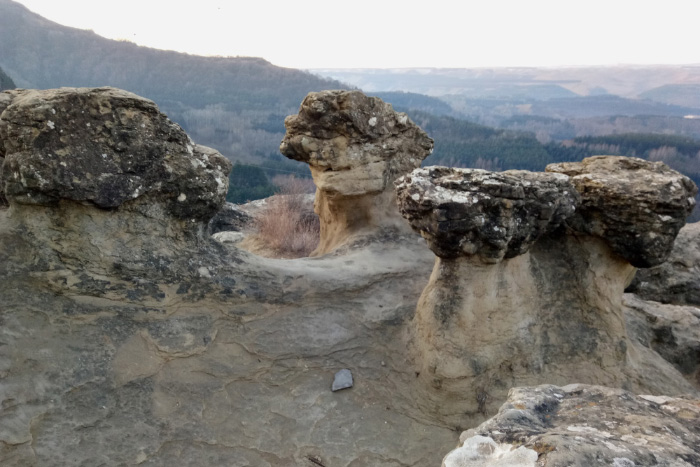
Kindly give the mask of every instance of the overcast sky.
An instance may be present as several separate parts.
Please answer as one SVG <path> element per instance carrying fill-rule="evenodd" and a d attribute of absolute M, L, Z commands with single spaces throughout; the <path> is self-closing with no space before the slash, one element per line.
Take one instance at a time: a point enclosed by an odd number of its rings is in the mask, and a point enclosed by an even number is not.
<path fill-rule="evenodd" d="M 18 0 L 32 11 L 61 24 L 94 31 L 104 37 L 130 40 L 142 45 L 203 55 L 260 56 L 277 65 L 298 68 L 540 66 L 635 64 L 700 64 L 698 16 L 700 5 L 696 0 L 434 0 L 420 2 L 385 0 L 284 0 L 199 0 L 195 1 L 129 0 Z"/>

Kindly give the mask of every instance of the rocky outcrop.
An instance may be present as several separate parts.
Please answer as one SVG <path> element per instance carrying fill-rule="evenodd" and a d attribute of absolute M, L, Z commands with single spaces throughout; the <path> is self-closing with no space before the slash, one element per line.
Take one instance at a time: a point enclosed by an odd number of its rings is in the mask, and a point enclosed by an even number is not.
<path fill-rule="evenodd" d="M 669 362 L 691 383 L 700 389 L 700 309 L 690 306 L 664 305 L 657 303 L 642 300 L 632 294 L 625 294 L 623 302 L 627 328 L 631 337 L 645 347 L 652 350 Z"/>
<path fill-rule="evenodd" d="M 0 116 L 0 139 L 3 143 L 4 160 L 2 174 L 5 194 L 11 206 L 10 217 L 36 244 L 82 263 L 101 267 L 161 263 L 179 252 L 189 249 L 202 238 L 208 221 L 223 203 L 227 190 L 231 163 L 216 151 L 193 143 L 184 131 L 161 113 L 153 102 L 125 91 L 109 88 L 64 88 L 56 90 L 16 92 Z"/>
<path fill-rule="evenodd" d="M 573 184 L 582 197 L 580 209 L 566 222 L 577 231 L 604 239 L 616 253 L 636 267 L 646 268 L 658 265 L 665 261 L 670 253 L 675 238 L 695 206 L 695 199 L 698 189 L 690 179 L 671 169 L 661 162 L 651 162 L 636 158 L 607 156 L 593 156 L 580 162 L 552 164 L 547 167 L 547 171 L 569 175 Z"/>
<path fill-rule="evenodd" d="M 652 268 L 639 270 L 627 290 L 647 300 L 671 304 L 700 306 L 700 222 L 686 224 L 679 232 L 670 255 L 666 262 Z"/>
<path fill-rule="evenodd" d="M 287 131 L 279 149 L 286 157 L 308 163 L 317 189 L 315 209 L 321 220 L 321 237 L 319 245 L 314 254 L 319 255 L 327 253 L 345 243 L 355 235 L 375 233 L 383 228 L 407 230 L 405 222 L 397 212 L 393 182 L 397 177 L 417 168 L 432 150 L 433 141 L 404 114 L 395 112 L 390 105 L 377 98 L 366 96 L 358 91 L 324 91 L 310 94 L 302 102 L 298 115 L 290 116 L 284 121 Z"/>
<path fill-rule="evenodd" d="M 425 238 L 429 246 L 438 257 L 449 259 L 465 256 L 475 256 L 485 263 L 494 263 L 523 254 L 542 236 L 553 231 L 573 214 L 579 202 L 578 194 L 566 176 L 522 171 L 510 171 L 497 173 L 480 170 L 465 170 L 442 167 L 431 167 L 415 170 L 397 183 L 401 213 L 408 219 L 412 227 Z"/>
<path fill-rule="evenodd" d="M 5 152 L 3 138 L 0 130 L 0 208 L 6 207 L 8 203 L 4 193 L 4 183 L 2 173 L 4 162 Z M 3 125 L 1 117 L 3 112 L 10 104 L 15 97 L 21 91 L 6 91 L 4 92 L 0 92 L 0 128 Z"/>
<path fill-rule="evenodd" d="M 479 170 L 432 167 L 417 170 L 396 181 L 400 210 L 437 256 L 432 275 L 419 301 L 410 338 L 426 392 L 423 401 L 446 413 L 467 412 L 477 420 L 480 414 L 493 413 L 511 387 L 544 383 L 563 384 L 578 382 L 673 394 L 694 389 L 676 370 L 662 360 L 656 370 L 642 368 L 626 332 L 622 304 L 623 291 L 636 270 L 630 262 L 649 264 L 662 259 L 673 243 L 673 233 L 694 206 L 689 201 L 696 188 L 684 176 L 656 164 L 635 160 L 628 166 L 617 157 L 584 160 L 582 167 L 596 167 L 595 176 L 557 174 L 557 166 L 540 175 L 515 170 L 496 174 Z M 661 222 L 662 216 L 676 215 L 672 221 Z M 657 200 L 646 189 L 653 184 Z M 582 219 L 590 219 L 595 228 L 582 223 Z M 610 193 L 610 205 L 606 204 L 606 193 Z"/>
<path fill-rule="evenodd" d="M 464 432 L 460 437 L 460 447 L 449 453 L 443 460 L 443 467 L 493 466 L 504 465 L 521 467 L 552 466 L 580 466 L 601 465 L 617 467 L 650 466 L 700 466 L 700 400 L 642 395 L 638 396 L 626 391 L 597 386 L 571 385 L 559 387 L 549 385 L 511 389 L 507 400 L 494 417 L 475 428 Z"/>
<path fill-rule="evenodd" d="M 214 234 L 221 232 L 240 232 L 246 228 L 252 221 L 252 217 L 246 212 L 235 204 L 226 202 L 222 207 L 212 218 L 209 223 L 209 233 Z"/>
<path fill-rule="evenodd" d="M 342 254 L 285 261 L 258 257 L 211 239 L 206 232 L 208 217 L 223 200 L 216 177 L 226 178 L 227 165 L 217 154 L 194 145 L 147 100 L 113 89 L 83 90 L 26 91 L 2 113 L 2 134 L 19 135 L 2 144 L 7 151 L 5 179 L 11 182 L 10 209 L 0 211 L 0 466 L 66 465 L 200 465 L 203 459 L 213 465 L 279 466 L 284 465 L 435 465 L 456 440 L 456 431 L 416 408 L 409 397 L 414 378 L 400 334 L 428 277 L 432 255 L 414 234 L 397 241 L 346 246 Z M 332 393 L 333 375 L 342 368 L 352 371 L 353 387 Z"/>

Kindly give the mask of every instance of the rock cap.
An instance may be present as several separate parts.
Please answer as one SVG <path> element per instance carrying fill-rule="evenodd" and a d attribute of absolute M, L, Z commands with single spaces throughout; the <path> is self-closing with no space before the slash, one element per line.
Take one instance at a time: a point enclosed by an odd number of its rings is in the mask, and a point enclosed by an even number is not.
<path fill-rule="evenodd" d="M 396 181 L 397 193 L 400 211 L 414 229 L 424 237 L 432 251 L 439 257 L 450 258 L 476 255 L 488 264 L 525 253 L 539 237 L 554 230 L 575 211 L 579 198 L 568 177 L 556 174 L 536 173 L 516 170 L 499 173 L 476 169 L 463 169 L 434 166 L 418 169 Z"/>
<path fill-rule="evenodd" d="M 171 214 L 180 219 L 208 220 L 223 203 L 228 187 L 228 173 L 231 168 L 230 162 L 215 150 L 194 144 L 183 130 L 161 113 L 152 101 L 122 90 L 106 87 L 102 88 L 68 88 L 16 92 L 0 116 L 0 139 L 5 157 L 2 174 L 6 196 L 11 203 L 50 206 L 58 204 L 60 200 L 69 200 L 106 209 L 117 208 L 132 200 L 162 203 Z"/>
<path fill-rule="evenodd" d="M 559 173 L 567 175 L 581 196 L 581 205 L 575 214 L 566 223 L 576 231 L 603 238 L 615 252 L 636 267 L 652 267 L 665 261 L 670 253 L 675 239 L 695 205 L 694 197 L 698 188 L 689 178 L 671 169 L 662 162 L 652 162 L 637 158 L 617 156 L 593 156 L 578 162 L 551 164 L 545 170 L 550 173 Z"/>

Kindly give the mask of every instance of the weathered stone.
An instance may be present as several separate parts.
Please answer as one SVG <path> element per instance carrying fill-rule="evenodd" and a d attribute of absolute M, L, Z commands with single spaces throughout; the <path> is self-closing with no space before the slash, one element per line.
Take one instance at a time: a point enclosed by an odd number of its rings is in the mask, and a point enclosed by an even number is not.
<path fill-rule="evenodd" d="M 226 202 L 222 207 L 212 218 L 209 224 L 209 231 L 211 234 L 215 234 L 219 232 L 230 231 L 240 232 L 251 222 L 252 218 L 250 215 L 236 205 Z"/>
<path fill-rule="evenodd" d="M 111 88 L 64 88 L 55 90 L 21 92 L 3 112 L 0 139 L 4 142 L 5 158 L 3 173 L 6 196 L 12 204 L 54 206 L 64 199 L 107 209 L 117 208 L 130 201 L 162 204 L 170 214 L 180 219 L 194 219 L 198 222 L 208 221 L 223 202 L 228 186 L 227 172 L 232 168 L 230 162 L 213 149 L 195 145 L 181 128 L 161 113 L 153 102 L 122 90 Z"/>
<path fill-rule="evenodd" d="M 670 255 L 666 262 L 651 268 L 638 270 L 633 281 L 627 290 L 645 299 L 663 303 L 700 306 L 700 221 L 683 226 L 676 238 Z"/>
<path fill-rule="evenodd" d="M 5 196 L 4 189 L 4 183 L 2 173 L 3 173 L 3 169 L 5 153 L 5 147 L 2 135 L 2 126 L 6 124 L 2 119 L 2 113 L 10 104 L 16 96 L 27 91 L 21 90 L 14 90 L 10 91 L 0 92 L 0 208 L 8 205 L 8 202 Z"/>
<path fill-rule="evenodd" d="M 670 363 L 691 383 L 700 390 L 700 309 L 690 306 L 662 305 L 658 303 L 641 300 L 633 294 L 624 294 L 624 311 L 630 336 L 642 345 L 654 351 Z"/>
<path fill-rule="evenodd" d="M 569 220 L 576 217 L 579 194 L 567 175 L 555 173 L 536 174 L 519 171 L 496 173 L 476 170 L 430 167 L 416 170 L 397 181 L 400 210 L 438 256 L 429 281 L 419 301 L 410 336 L 413 354 L 425 389 L 424 400 L 439 411 L 468 413 L 475 419 L 493 411 L 503 401 L 509 387 L 547 383 L 564 384 L 575 382 L 633 388 L 640 391 L 676 394 L 693 390 L 692 384 L 660 357 L 638 358 L 649 353 L 628 339 L 622 307 L 622 294 L 636 268 L 613 250 L 608 238 L 594 235 Z M 624 174 L 599 175 L 614 184 L 633 176 L 621 169 Z M 636 203 L 631 192 L 625 200 L 621 193 L 612 208 Z M 444 404 L 446 397 L 459 402 Z M 684 216 L 682 209 L 673 214 Z M 614 163 L 609 170 L 620 169 Z M 680 180 L 678 173 L 670 179 Z"/>
<path fill-rule="evenodd" d="M 396 183 L 400 212 L 425 239 L 433 252 L 442 259 L 476 255 L 485 262 L 493 263 L 525 253 L 533 243 L 543 235 L 554 230 L 575 211 L 578 200 L 578 195 L 566 176 L 523 171 L 489 172 L 483 170 L 440 167 L 430 167 L 416 170 L 398 179 Z"/>
<path fill-rule="evenodd" d="M 222 231 L 214 234 L 212 236 L 213 239 L 221 243 L 237 243 L 243 240 L 247 236 L 241 232 L 231 231 Z"/>
<path fill-rule="evenodd" d="M 571 176 L 571 182 L 581 195 L 581 204 L 575 215 L 566 222 L 577 231 L 605 239 L 615 252 L 637 267 L 651 267 L 664 262 L 670 253 L 676 236 L 695 206 L 694 197 L 698 190 L 691 180 L 660 162 L 651 162 L 636 158 L 613 156 L 594 156 L 579 162 L 551 164 L 546 168 L 547 172 L 561 173 Z"/>
<path fill-rule="evenodd" d="M 536 455 L 506 465 L 521 466 L 549 465 L 554 466 L 581 466 L 602 465 L 620 467 L 645 466 L 659 466 L 672 467 L 700 465 L 700 400 L 652 396 L 637 396 L 624 390 L 574 384 L 562 387 L 548 386 L 513 388 L 496 416 L 475 428 L 462 433 L 460 438 L 462 447 L 445 456 L 444 467 L 455 467 L 468 464 L 449 463 L 450 459 L 486 438 L 492 439 L 494 444 L 484 443 L 488 449 L 507 451 L 508 447 L 533 451 Z"/>
<path fill-rule="evenodd" d="M 64 88 L 44 91 L 16 91 L 0 118 L 0 137 L 5 153 L 2 176 L 10 206 L 10 217 L 31 242 L 48 255 L 58 254 L 76 267 L 136 271 L 167 272 L 178 255 L 187 251 L 195 255 L 209 220 L 224 202 L 231 163 L 215 150 L 194 144 L 180 127 L 168 120 L 151 101 L 115 88 Z"/>
<path fill-rule="evenodd" d="M 353 387 L 353 377 L 351 371 L 348 369 L 340 369 L 334 376 L 334 380 L 332 384 L 331 390 L 334 392 L 345 389 Z"/>
<path fill-rule="evenodd" d="M 287 131 L 279 150 L 287 157 L 308 163 L 317 189 L 315 209 L 321 220 L 321 239 L 315 254 L 324 254 L 338 247 L 354 235 L 374 232 L 384 227 L 409 231 L 396 209 L 393 182 L 397 177 L 417 168 L 432 150 L 433 141 L 404 114 L 395 112 L 390 105 L 377 98 L 369 97 L 358 91 L 324 91 L 310 94 L 302 102 L 298 115 L 290 116 L 284 121 Z"/>
<path fill-rule="evenodd" d="M 467 439 L 456 449 L 450 452 L 443 460 L 442 467 L 496 467 L 500 466 L 517 467 L 535 467 L 538 456 L 537 451 L 521 446 L 517 447 L 507 443 L 496 443 L 492 438 L 476 435 Z"/>

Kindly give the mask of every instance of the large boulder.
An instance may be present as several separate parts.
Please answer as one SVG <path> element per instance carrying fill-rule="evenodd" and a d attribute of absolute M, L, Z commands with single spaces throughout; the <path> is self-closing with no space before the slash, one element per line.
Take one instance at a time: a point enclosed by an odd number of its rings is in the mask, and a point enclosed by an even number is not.
<path fill-rule="evenodd" d="M 402 178 L 397 184 L 397 189 L 401 194 L 399 201 L 400 210 L 416 231 L 420 232 L 436 255 L 442 258 L 451 258 L 474 255 L 486 263 L 496 263 L 505 258 L 511 258 L 525 253 L 536 240 L 546 233 L 554 231 L 566 219 L 573 214 L 579 201 L 579 196 L 567 177 L 557 174 L 535 173 L 524 171 L 489 172 L 484 170 L 461 169 L 442 167 L 429 167 L 416 170 Z"/>
<path fill-rule="evenodd" d="M 302 102 L 298 115 L 289 116 L 285 121 L 287 132 L 279 149 L 286 157 L 308 163 L 317 189 L 315 208 L 321 223 L 321 239 L 315 254 L 324 254 L 347 242 L 350 237 L 360 234 L 374 233 L 383 228 L 394 228 L 403 231 L 410 231 L 397 211 L 393 182 L 397 177 L 417 168 L 432 150 L 433 141 L 403 113 L 395 112 L 390 105 L 375 97 L 369 97 L 358 91 L 324 91 L 310 94 Z"/>
<path fill-rule="evenodd" d="M 54 206 L 64 199 L 105 209 L 116 208 L 132 200 L 161 203 L 175 218 L 209 220 L 222 203 L 228 187 L 226 174 L 230 169 L 230 162 L 214 150 L 195 145 L 181 128 L 161 113 L 153 102 L 122 90 L 111 88 L 64 88 L 47 91 L 26 91 L 17 96 L 3 112 L 0 138 L 4 143 L 5 160 L 3 174 L 6 196 L 14 204 Z"/>
<path fill-rule="evenodd" d="M 647 269 L 640 269 L 627 290 L 647 300 L 671 304 L 700 306 L 700 221 L 683 226 L 676 238 L 670 255 L 667 261 L 657 266 Z"/>
<path fill-rule="evenodd" d="M 560 387 L 548 385 L 511 389 L 507 400 L 494 417 L 475 428 L 462 433 L 459 447 L 444 457 L 442 467 L 500 466 L 533 467 L 542 465 L 559 466 L 582 466 L 601 465 L 617 467 L 652 466 L 676 467 L 700 465 L 700 400 L 642 395 L 638 396 L 623 390 L 597 386 L 571 385 Z"/>
<path fill-rule="evenodd" d="M 687 217 L 695 185 L 686 185 L 684 176 L 650 162 L 645 170 L 637 159 L 629 167 L 617 158 L 597 158 L 596 192 L 578 178 L 555 172 L 537 174 L 521 171 L 494 173 L 479 170 L 430 167 L 416 170 L 396 181 L 400 210 L 437 256 L 432 275 L 419 301 L 410 337 L 419 375 L 426 389 L 423 399 L 443 413 L 469 413 L 476 419 L 494 411 L 504 399 L 509 388 L 520 385 L 586 383 L 674 394 L 694 389 L 673 366 L 659 358 L 650 364 L 640 362 L 637 342 L 628 339 L 622 303 L 623 292 L 636 271 L 631 261 L 647 263 L 661 259 L 674 240 L 673 228 Z M 657 201 L 649 193 L 639 214 L 637 190 L 631 188 L 637 174 L 654 173 Z M 581 223 L 583 218 L 593 221 L 596 229 Z M 676 216 L 666 222 L 655 222 L 663 216 Z M 604 193 L 613 193 L 607 205 Z M 631 242 L 640 236 L 650 241 Z M 602 167 L 606 167 L 612 172 L 606 175 Z M 664 187 L 675 196 L 668 197 Z M 603 214 L 595 214 L 591 205 Z"/>
<path fill-rule="evenodd" d="M 594 156 L 579 162 L 552 164 L 546 167 L 546 171 L 569 175 L 572 183 L 581 195 L 581 206 L 568 222 L 575 230 L 604 239 L 616 253 L 636 267 L 647 268 L 663 263 L 671 252 L 674 240 L 695 206 L 695 199 L 698 189 L 691 179 L 671 169 L 662 162 L 651 162 L 636 158 L 616 156 Z"/>
<path fill-rule="evenodd" d="M 2 176 L 5 194 L 10 204 L 10 217 L 39 248 L 52 250 L 76 261 L 78 265 L 159 264 L 166 258 L 188 249 L 203 237 L 209 220 L 224 202 L 228 186 L 229 161 L 216 151 L 193 143 L 184 131 L 160 112 L 153 102 L 125 91 L 112 88 L 62 88 L 42 91 L 30 90 L 12 92 L 0 117 L 0 140 L 4 157 Z"/>

